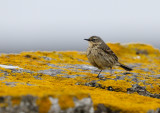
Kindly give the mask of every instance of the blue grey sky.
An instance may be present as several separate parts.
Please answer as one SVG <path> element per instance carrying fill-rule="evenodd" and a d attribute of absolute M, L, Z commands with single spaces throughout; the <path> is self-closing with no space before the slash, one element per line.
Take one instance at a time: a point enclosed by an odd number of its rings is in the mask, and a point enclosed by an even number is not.
<path fill-rule="evenodd" d="M 52 51 L 57 50 L 75 50 L 84 51 L 87 47 L 88 44 L 82 39 L 88 38 L 93 35 L 99 36 L 106 42 L 118 42 L 123 43 L 134 42 L 138 42 L 151 44 L 160 49 L 159 41 L 160 42 L 160 0 L 0 0 L 0 52 L 6 53 L 11 52 L 11 53 L 15 52 L 26 51 L 35 50 L 33 51 L 40 50 Z"/>

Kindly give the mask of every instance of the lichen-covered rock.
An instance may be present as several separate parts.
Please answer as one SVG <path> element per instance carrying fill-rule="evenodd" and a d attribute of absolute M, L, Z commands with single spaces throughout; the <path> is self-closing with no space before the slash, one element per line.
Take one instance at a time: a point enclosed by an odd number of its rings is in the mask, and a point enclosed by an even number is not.
<path fill-rule="evenodd" d="M 38 106 L 36 104 L 36 99 L 38 98 L 29 95 L 28 96 L 16 97 L 12 97 L 10 96 L 0 97 L 1 102 L 0 100 L 1 107 L 0 108 L 0 113 L 23 113 L 21 112 L 26 113 L 38 113 Z"/>
<path fill-rule="evenodd" d="M 107 107 L 103 104 L 98 104 L 97 109 L 95 112 L 96 113 L 120 113 L 120 111 L 116 110 L 118 111 L 115 111 L 111 109 L 108 107 Z"/>
<path fill-rule="evenodd" d="M 147 91 L 145 87 L 139 86 L 138 84 L 134 84 L 133 86 L 132 84 L 132 88 L 128 88 L 127 91 L 128 93 L 132 93 L 136 92 L 140 95 L 147 96 L 160 99 L 160 94 L 153 94 Z"/>
<path fill-rule="evenodd" d="M 59 51 L 47 52 L 43 51 L 31 52 L 24 52 L 17 54 L 1 54 L 0 59 L 0 113 L 16 112 L 35 113 L 39 112 L 42 113 L 92 113 L 94 112 L 99 113 L 108 112 L 115 113 L 119 112 L 130 113 L 136 113 L 159 112 L 160 104 L 159 93 L 160 95 L 160 70 L 160 51 L 156 49 L 149 45 L 141 44 L 130 44 L 122 45 L 118 43 L 114 44 L 109 44 L 109 45 L 119 58 L 119 61 L 126 64 L 133 68 L 134 71 L 128 72 L 118 67 L 113 68 L 113 73 L 111 76 L 109 70 L 102 71 L 100 79 L 96 78 L 99 71 L 98 69 L 90 65 L 87 59 L 85 52 L 69 51 Z"/>
<path fill-rule="evenodd" d="M 29 95 L 26 96 L 18 97 L 4 96 L 6 97 L 0 97 L 0 113 L 34 113 L 53 113 L 94 113 L 93 104 L 91 98 L 89 97 L 81 99 L 80 100 L 75 97 L 73 97 L 73 99 L 69 100 L 74 102 L 74 107 L 72 107 L 65 109 L 61 109 L 61 107 L 59 103 L 59 99 L 58 98 L 54 98 L 50 96 L 51 97 L 40 98 Z M 45 105 L 43 104 L 50 105 L 45 108 Z M 48 103 L 45 103 L 46 101 L 48 99 Z"/>

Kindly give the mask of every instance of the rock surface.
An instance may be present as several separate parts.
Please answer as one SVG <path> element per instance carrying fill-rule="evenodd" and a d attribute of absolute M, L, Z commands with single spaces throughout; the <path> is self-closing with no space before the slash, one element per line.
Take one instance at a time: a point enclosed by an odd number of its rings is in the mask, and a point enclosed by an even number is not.
<path fill-rule="evenodd" d="M 110 46 L 119 58 L 120 62 L 121 62 L 133 68 L 133 71 L 128 72 L 118 67 L 113 68 L 113 75 L 110 75 L 110 70 L 106 70 L 102 71 L 100 79 L 96 78 L 99 71 L 98 69 L 90 65 L 88 61 L 84 52 L 69 51 L 65 52 L 59 52 L 55 51 L 51 52 L 43 52 L 39 51 L 35 52 L 23 52 L 19 54 L 2 54 L 0 57 L 0 113 L 43 113 L 104 113 L 117 113 L 121 112 L 128 113 L 158 113 L 160 106 L 160 52 L 156 49 L 149 45 L 139 44 L 129 44 L 125 45 L 115 44 L 109 44 Z"/>
<path fill-rule="evenodd" d="M 43 103 L 43 99 L 29 95 L 26 96 L 18 97 L 4 96 L 6 97 L 0 97 L 0 102 L 1 106 L 0 109 L 0 113 L 38 113 L 43 111 L 39 111 L 39 107 L 38 105 Z M 94 113 L 93 105 L 92 101 L 90 97 L 84 98 L 80 100 L 76 99 L 76 97 L 73 97 L 73 101 L 75 105 L 73 108 L 69 108 L 64 110 L 60 108 L 60 106 L 58 102 L 58 98 L 48 97 L 45 98 L 48 99 L 51 104 L 49 107 L 48 113 Z M 40 100 L 42 100 L 41 103 L 39 103 L 35 102 L 39 99 Z"/>

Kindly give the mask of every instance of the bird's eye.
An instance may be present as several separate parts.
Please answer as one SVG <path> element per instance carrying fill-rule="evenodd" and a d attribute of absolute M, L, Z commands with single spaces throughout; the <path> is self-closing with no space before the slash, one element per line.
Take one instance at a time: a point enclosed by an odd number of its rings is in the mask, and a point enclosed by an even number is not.
<path fill-rule="evenodd" d="M 92 39 L 92 41 L 95 41 L 97 39 Z"/>

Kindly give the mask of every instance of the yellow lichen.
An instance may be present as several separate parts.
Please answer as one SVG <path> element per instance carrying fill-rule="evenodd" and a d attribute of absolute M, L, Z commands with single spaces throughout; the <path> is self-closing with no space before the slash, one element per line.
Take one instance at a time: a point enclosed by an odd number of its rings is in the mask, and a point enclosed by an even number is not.
<path fill-rule="evenodd" d="M 42 97 L 42 98 L 37 100 L 37 104 L 39 107 L 39 113 L 48 113 L 48 112 L 50 109 L 52 104 L 51 103 L 51 102 L 48 97 Z"/>
<path fill-rule="evenodd" d="M 115 91 L 109 91 L 106 89 L 97 88 L 93 87 L 85 86 L 85 83 L 88 83 L 94 80 L 99 80 L 96 77 L 98 72 L 92 73 L 90 71 L 81 69 L 65 68 L 66 65 L 74 65 L 78 64 L 86 65 L 84 64 L 90 65 L 84 52 L 70 51 L 55 51 L 51 52 L 43 51 L 45 52 L 39 51 L 35 52 L 23 52 L 19 54 L 1 54 L 0 59 L 0 64 L 18 66 L 23 69 L 33 71 L 29 73 L 25 72 L 18 73 L 18 72 L 13 73 L 12 70 L 1 68 L 0 77 L 6 77 L 0 81 L 0 96 L 11 96 L 16 97 L 29 94 L 34 96 L 38 96 L 40 99 L 37 100 L 37 104 L 39 107 L 39 111 L 42 113 L 48 112 L 51 106 L 51 103 L 48 96 L 52 96 L 55 98 L 59 99 L 59 104 L 62 109 L 66 109 L 70 107 L 74 107 L 73 98 L 78 98 L 79 100 L 89 96 L 90 95 L 93 101 L 94 107 L 101 103 L 115 110 L 120 110 L 123 112 L 146 112 L 149 110 L 154 109 L 154 110 L 160 107 L 160 99 L 142 96 L 135 93 L 131 94 L 127 94 L 127 88 L 132 87 L 132 84 L 136 84 L 129 77 L 133 75 L 129 74 L 122 80 L 113 80 L 118 76 L 122 76 L 122 73 L 126 71 L 118 67 L 114 67 L 122 71 L 115 71 L 116 76 L 112 76 L 108 73 L 102 72 L 106 79 L 105 81 L 101 80 L 97 82 L 103 86 L 107 87 L 112 86 Z M 122 45 L 118 43 L 114 44 L 109 43 L 110 48 L 112 48 L 119 58 L 119 61 L 125 64 L 125 63 L 133 65 L 136 64 L 141 64 L 134 67 L 132 73 L 136 73 L 139 80 L 147 80 L 144 82 L 139 82 L 139 85 L 146 86 L 148 92 L 160 94 L 160 89 L 159 87 L 160 83 L 160 78 L 154 78 L 149 75 L 156 75 L 160 74 L 160 53 L 158 49 L 154 49 L 152 46 L 143 44 L 130 44 Z M 41 73 L 37 73 L 41 70 L 46 70 L 49 69 L 59 69 L 64 70 L 55 77 Z M 64 79 L 65 75 L 71 76 L 76 75 L 86 75 L 83 77 L 69 78 L 65 78 Z M 12 100 L 13 105 L 19 104 L 19 99 L 17 100 L 16 98 Z M 137 54 L 136 52 L 140 50 L 148 52 L 144 54 Z M 6 85 L 6 83 L 14 82 L 15 86 Z M 43 56 L 51 58 L 47 61 Z M 50 66 L 47 64 L 52 64 L 58 67 Z M 40 77 L 40 80 L 35 78 L 36 76 Z M 0 103 L 0 106 L 4 106 L 4 104 Z M 6 71 L 9 74 L 4 75 Z M 148 69 L 148 71 L 142 70 L 144 69 Z M 76 84 L 79 83 L 79 85 Z"/>
<path fill-rule="evenodd" d="M 59 101 L 58 101 L 61 108 L 62 109 L 64 110 L 70 108 L 74 107 L 73 96 L 69 95 L 62 95 L 59 97 Z"/>
<path fill-rule="evenodd" d="M 18 105 L 20 104 L 21 100 L 21 98 L 19 97 L 12 97 L 11 100 L 13 106 Z"/>

